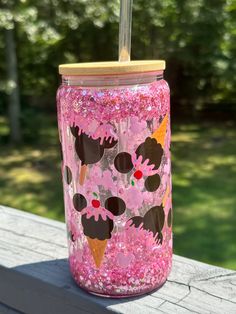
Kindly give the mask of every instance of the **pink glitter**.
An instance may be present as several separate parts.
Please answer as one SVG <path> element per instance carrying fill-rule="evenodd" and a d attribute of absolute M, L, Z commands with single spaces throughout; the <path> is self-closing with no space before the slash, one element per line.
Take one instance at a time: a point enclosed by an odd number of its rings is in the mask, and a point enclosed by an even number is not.
<path fill-rule="evenodd" d="M 172 250 L 169 244 L 169 240 L 161 245 L 157 244 L 150 233 L 142 229 L 137 230 L 136 228 L 130 227 L 120 234 L 114 234 L 107 247 L 102 266 L 98 269 L 94 267 L 94 263 L 91 257 L 90 251 L 86 241 L 83 250 L 81 259 L 81 250 L 78 255 L 75 247 L 69 259 L 71 271 L 76 282 L 83 288 L 95 293 L 113 296 L 122 295 L 135 295 L 147 292 L 156 288 L 165 282 L 171 268 Z M 124 261 L 120 262 L 121 254 L 126 258 L 126 266 L 123 265 Z M 169 234 L 165 236 L 167 240 L 171 235 L 170 231 L 165 231 Z M 79 254 L 79 260 L 77 257 Z"/>
<path fill-rule="evenodd" d="M 172 230 L 167 218 L 171 205 L 171 193 L 163 204 L 163 199 L 168 185 L 171 191 L 170 137 L 170 131 L 169 120 L 163 147 L 163 155 L 158 167 L 147 159 L 137 156 L 135 152 L 140 145 L 158 129 L 163 118 L 169 114 L 169 89 L 167 83 L 162 79 L 148 84 L 105 88 L 93 88 L 62 85 L 58 90 L 57 96 L 58 108 L 58 125 L 63 154 L 63 165 L 62 170 L 69 169 L 72 177 L 70 183 L 66 182 L 65 173 L 63 177 L 66 219 L 69 233 L 69 260 L 71 272 L 78 285 L 90 292 L 100 295 L 116 297 L 132 296 L 148 292 L 162 285 L 166 280 L 171 268 L 172 258 Z M 89 240 L 84 234 L 84 226 L 81 221 L 83 215 L 84 224 L 88 223 L 87 233 L 93 224 L 95 233 L 107 224 L 109 238 L 105 238 L 104 254 L 100 265 L 97 261 L 91 248 L 93 237 Z M 127 172 L 118 171 L 114 164 L 115 157 L 123 151 L 130 156 L 132 163 Z M 144 216 L 150 209 L 163 206 L 159 208 L 163 222 L 158 222 L 158 226 L 146 222 Z M 149 178 L 151 183 L 151 176 L 160 176 L 160 185 L 156 191 L 150 191 L 146 188 L 145 181 Z M 96 149 L 96 160 L 91 159 L 87 162 L 81 159 L 80 149 L 85 157 L 90 156 Z M 84 153 L 86 148 L 83 141 L 90 144 L 96 141 L 96 147 Z M 76 205 L 73 202 L 73 197 L 76 193 L 82 196 Z M 125 204 L 123 211 L 119 212 L 118 199 Z M 80 176 L 82 169 L 86 168 L 83 182 L 81 183 Z M 109 206 L 105 205 L 109 198 L 114 199 Z M 102 238 L 97 237 L 98 241 L 104 241 L 105 231 Z"/>
<path fill-rule="evenodd" d="M 83 123 L 84 130 L 86 133 L 86 126 L 89 127 L 91 121 L 97 120 L 96 121 L 103 124 L 111 121 L 115 121 L 119 122 L 121 118 L 139 117 L 140 120 L 148 120 L 154 117 L 158 118 L 165 115 L 169 108 L 169 88 L 165 80 L 159 80 L 147 85 L 142 85 L 134 87 L 125 88 L 103 89 L 102 90 L 94 88 L 92 89 L 62 85 L 58 90 L 57 98 L 60 108 L 60 113 L 67 121 L 71 125 L 83 122 L 81 118 L 86 118 L 86 123 Z"/>

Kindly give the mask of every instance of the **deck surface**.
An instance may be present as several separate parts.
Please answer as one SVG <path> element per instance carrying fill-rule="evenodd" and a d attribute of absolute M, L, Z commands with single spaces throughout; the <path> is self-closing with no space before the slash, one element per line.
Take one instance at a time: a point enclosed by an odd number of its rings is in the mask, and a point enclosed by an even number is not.
<path fill-rule="evenodd" d="M 175 255 L 173 261 L 172 271 L 165 285 L 156 292 L 139 297 L 123 299 L 106 299 L 90 295 L 76 286 L 70 275 L 67 260 L 67 249 L 65 224 L 6 207 L 0 205 L 0 314 L 17 314 L 21 313 L 32 314 L 42 314 L 109 313 L 145 314 L 164 313 L 196 313 L 207 314 L 211 313 L 230 314 L 236 314 L 236 272 L 231 270 L 213 266 Z"/>

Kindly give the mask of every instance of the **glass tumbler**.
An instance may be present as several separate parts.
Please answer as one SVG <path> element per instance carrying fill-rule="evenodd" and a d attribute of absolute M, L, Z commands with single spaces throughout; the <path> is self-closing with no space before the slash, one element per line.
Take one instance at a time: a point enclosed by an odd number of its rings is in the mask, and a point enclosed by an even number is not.
<path fill-rule="evenodd" d="M 62 83 L 57 92 L 58 127 L 62 151 L 62 172 L 64 191 L 64 200 L 68 239 L 70 270 L 75 281 L 82 288 L 96 295 L 115 297 L 125 297 L 142 294 L 160 287 L 166 280 L 171 268 L 172 258 L 172 222 L 170 140 L 170 115 L 169 86 L 163 78 L 165 61 L 151 61 L 109 62 L 68 64 L 59 66 L 59 72 L 62 76 Z"/>

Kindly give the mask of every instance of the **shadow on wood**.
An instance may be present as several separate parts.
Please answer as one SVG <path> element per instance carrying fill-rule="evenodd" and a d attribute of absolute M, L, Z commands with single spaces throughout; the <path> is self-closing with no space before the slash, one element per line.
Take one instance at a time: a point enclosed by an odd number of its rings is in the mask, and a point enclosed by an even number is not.
<path fill-rule="evenodd" d="M 143 296 L 133 298 L 117 299 L 104 298 L 93 296 L 76 285 L 71 276 L 67 259 L 57 259 L 48 261 L 23 265 L 9 269 L 0 267 L 1 279 L 0 288 L 0 293 L 1 299 L 4 303 L 9 304 L 14 308 L 24 312 L 24 313 L 37 314 L 58 313 L 56 314 L 88 313 L 111 313 L 109 307 L 113 305 L 129 302 L 143 298 Z"/>
<path fill-rule="evenodd" d="M 42 314 L 117 313 L 151 314 L 162 313 L 219 313 L 236 314 L 236 272 L 234 271 L 206 264 L 182 257 L 174 255 L 172 271 L 167 281 L 158 291 L 138 297 L 123 299 L 112 299 L 97 297 L 89 294 L 77 287 L 70 274 L 67 258 L 68 251 L 66 243 L 66 231 L 65 224 L 6 207 L 0 205 L 0 303 L 5 304 L 0 309 L 1 314 L 13 314 L 22 312 L 26 314 Z M 16 309 L 15 313 L 11 308 Z"/>

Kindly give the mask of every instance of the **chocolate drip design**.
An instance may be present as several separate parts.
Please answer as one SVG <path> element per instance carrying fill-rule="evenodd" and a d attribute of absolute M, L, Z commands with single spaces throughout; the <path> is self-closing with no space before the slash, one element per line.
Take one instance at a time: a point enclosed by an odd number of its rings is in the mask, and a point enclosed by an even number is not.
<path fill-rule="evenodd" d="M 101 138 L 94 139 L 83 132 L 78 133 L 80 131 L 78 126 L 74 126 L 72 127 L 71 128 L 71 132 L 75 138 L 75 150 L 83 166 L 84 165 L 93 164 L 101 160 L 102 157 L 105 149 L 110 149 L 114 147 L 117 143 L 118 141 L 113 138 L 109 137 L 108 139 L 104 139 L 102 145 L 101 142 Z"/>
<path fill-rule="evenodd" d="M 135 152 L 137 160 L 141 155 L 142 159 L 142 164 L 148 159 L 147 165 L 154 165 L 153 170 L 157 170 L 160 166 L 163 154 L 163 149 L 161 145 L 157 142 L 158 141 L 154 138 L 149 137 L 144 140 L 146 141 L 139 145 Z M 127 152 L 121 152 L 115 157 L 114 164 L 115 168 L 121 173 L 129 173 L 134 167 L 132 160 L 132 156 Z M 157 174 L 146 177 L 144 184 L 147 191 L 152 192 L 156 191 L 160 185 L 160 176 Z M 140 179 L 144 174 L 138 169 L 134 174 L 135 179 Z"/>
<path fill-rule="evenodd" d="M 104 154 L 104 150 L 113 148 L 117 143 L 118 141 L 111 137 L 106 138 L 102 141 L 101 137 L 94 139 L 90 136 L 81 131 L 80 130 L 78 126 L 74 126 L 70 128 L 72 134 L 75 138 L 75 145 L 74 143 L 75 150 L 77 155 L 81 161 L 80 175 L 79 180 L 80 185 L 83 185 L 86 175 L 87 169 L 87 165 L 92 164 L 94 164 L 101 160 Z"/>
<path fill-rule="evenodd" d="M 164 226 L 165 216 L 164 210 L 162 205 L 160 206 L 155 206 L 148 210 L 148 212 L 143 216 L 145 217 L 137 216 L 134 217 L 129 220 L 131 222 L 130 226 L 134 226 L 136 228 L 140 227 L 148 231 L 152 231 L 154 238 L 157 234 L 157 242 L 160 242 L 162 245 L 163 239 L 162 230 Z"/>
<path fill-rule="evenodd" d="M 140 144 L 136 150 L 136 153 L 137 157 L 142 156 L 143 160 L 143 162 L 147 159 L 149 159 L 148 165 L 154 164 L 155 165 L 154 169 L 157 170 L 159 167 L 160 166 L 163 153 L 163 150 L 161 144 L 159 144 L 155 138 L 153 138 L 147 137 L 144 143 Z"/>

